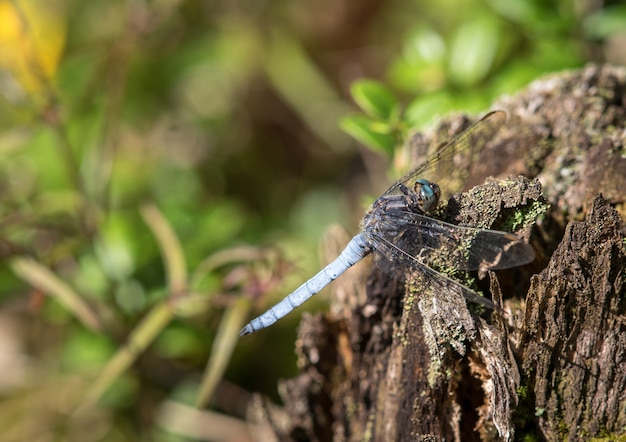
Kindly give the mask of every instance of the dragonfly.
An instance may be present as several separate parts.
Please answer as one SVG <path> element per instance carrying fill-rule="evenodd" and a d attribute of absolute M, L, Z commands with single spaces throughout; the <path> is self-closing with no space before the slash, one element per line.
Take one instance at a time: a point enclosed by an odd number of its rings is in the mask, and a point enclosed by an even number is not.
<path fill-rule="evenodd" d="M 446 293 L 449 289 L 460 293 L 468 300 L 492 309 L 495 305 L 491 301 L 435 269 L 442 268 L 466 271 L 482 271 L 509 268 L 526 264 L 534 260 L 535 255 L 532 247 L 515 234 L 500 231 L 455 225 L 427 216 L 436 207 L 441 197 L 441 187 L 434 182 L 436 177 L 447 178 L 460 168 L 455 161 L 459 156 L 479 148 L 489 141 L 506 120 L 506 113 L 502 111 L 492 111 L 430 155 L 427 159 L 396 182 L 375 201 L 361 222 L 361 231 L 351 239 L 339 256 L 319 272 L 278 303 L 248 323 L 239 333 L 242 337 L 270 326 L 312 297 L 351 267 L 372 253 L 374 261 L 381 270 L 395 279 L 411 284 L 426 284 L 435 293 Z"/>

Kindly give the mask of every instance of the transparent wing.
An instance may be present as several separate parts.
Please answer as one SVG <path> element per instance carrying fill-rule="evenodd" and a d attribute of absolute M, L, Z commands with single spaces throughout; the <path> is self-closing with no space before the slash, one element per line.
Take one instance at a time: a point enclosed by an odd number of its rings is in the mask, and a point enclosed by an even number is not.
<path fill-rule="evenodd" d="M 427 266 L 404 251 L 385 238 L 377 234 L 372 234 L 371 240 L 375 248 L 374 255 L 374 260 L 378 267 L 393 278 L 405 282 L 410 285 L 425 290 L 429 290 L 433 293 L 441 294 L 446 293 L 460 294 L 469 301 L 479 304 L 491 309 L 496 308 L 490 300 L 479 295 L 470 289 Z"/>
<path fill-rule="evenodd" d="M 459 171 L 467 171 L 466 163 L 471 164 L 474 155 L 478 153 L 486 143 L 490 140 L 506 119 L 506 113 L 502 111 L 493 111 L 486 115 L 463 132 L 444 145 L 431 155 L 423 162 L 392 185 L 382 196 L 402 193 L 398 190 L 402 184 L 412 189 L 414 179 L 421 178 L 442 184 L 441 181 L 457 175 Z M 466 158 L 461 164 L 454 160 L 456 156 Z M 449 190 L 460 186 L 445 185 L 441 187 Z"/>
<path fill-rule="evenodd" d="M 402 263 L 406 264 L 416 260 L 430 267 L 442 269 L 457 269 L 465 271 L 509 268 L 526 264 L 534 260 L 534 249 L 514 234 L 498 231 L 453 225 L 427 216 L 408 211 L 390 211 L 377 213 L 375 232 L 379 238 L 391 243 L 402 252 L 400 257 Z"/>

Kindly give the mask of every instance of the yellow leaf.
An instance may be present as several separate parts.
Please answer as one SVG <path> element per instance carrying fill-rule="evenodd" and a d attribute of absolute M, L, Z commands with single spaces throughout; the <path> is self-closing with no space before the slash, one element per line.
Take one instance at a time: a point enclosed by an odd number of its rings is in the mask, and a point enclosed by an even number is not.
<path fill-rule="evenodd" d="M 0 0 L 0 69 L 6 69 L 25 91 L 33 94 L 45 88 L 54 76 L 64 46 L 66 33 L 65 18 L 59 1 L 33 0 Z"/>

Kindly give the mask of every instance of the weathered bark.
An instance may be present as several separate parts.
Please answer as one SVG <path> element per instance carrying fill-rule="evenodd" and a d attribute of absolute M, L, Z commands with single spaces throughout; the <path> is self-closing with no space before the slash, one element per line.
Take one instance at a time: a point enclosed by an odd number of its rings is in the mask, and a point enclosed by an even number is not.
<path fill-rule="evenodd" d="M 535 262 L 525 267 L 494 273 L 476 281 L 474 287 L 490 294 L 502 311 L 482 311 L 448 294 L 429 292 L 428 287 L 405 288 L 374 269 L 364 288 L 359 285 L 358 270 L 334 282 L 335 297 L 329 315 L 304 316 L 299 333 L 300 374 L 279 387 L 286 406 L 279 408 L 258 398 L 249 415 L 265 441 L 271 435 L 278 440 L 496 440 L 530 435 L 547 440 L 581 440 L 594 435 L 620 434 L 626 426 L 626 323 L 624 219 L 626 196 L 625 122 L 626 112 L 626 69 L 590 66 L 580 71 L 557 75 L 532 83 L 525 91 L 492 106 L 507 111 L 509 118 L 501 132 L 482 150 L 465 177 L 467 186 L 481 184 L 456 196 L 436 215 L 455 223 L 514 231 L 530 240 L 538 253 Z M 469 126 L 467 118 L 454 118 L 435 136 L 416 135 L 412 142 L 416 156 Z M 523 177 L 485 182 L 486 177 L 518 176 Z M 532 221 L 546 209 L 545 200 L 552 206 L 533 226 Z"/>
<path fill-rule="evenodd" d="M 531 280 L 519 349 L 522 368 L 526 375 L 529 396 L 528 401 L 537 414 L 536 423 L 543 434 L 549 435 L 551 439 L 576 440 L 610 432 L 622 431 L 626 426 L 626 324 L 625 271 L 626 255 L 622 232 L 623 222 L 619 215 L 600 195 L 593 202 L 585 221 L 569 223 L 563 238 L 545 270 Z"/>

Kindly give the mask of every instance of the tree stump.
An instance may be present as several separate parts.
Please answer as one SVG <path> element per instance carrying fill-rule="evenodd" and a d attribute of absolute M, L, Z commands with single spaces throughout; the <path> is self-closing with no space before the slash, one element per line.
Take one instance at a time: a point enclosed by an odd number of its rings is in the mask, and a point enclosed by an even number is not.
<path fill-rule="evenodd" d="M 540 79 L 515 96 L 501 99 L 492 108 L 506 110 L 509 120 L 482 152 L 467 174 L 466 191 L 455 195 L 436 215 L 453 223 L 511 231 L 530 240 L 538 257 L 528 266 L 484 275 L 466 283 L 489 295 L 501 309 L 490 312 L 441 293 L 430 293 L 427 287 L 405 287 L 373 268 L 364 287 L 357 270 L 338 279 L 330 290 L 334 292 L 330 314 L 304 315 L 296 347 L 299 358 L 299 376 L 278 386 L 285 406 L 278 407 L 258 395 L 249 410 L 249 420 L 259 440 L 363 441 L 446 440 L 509 440 L 532 436 L 537 440 L 585 440 L 593 436 L 614 437 L 626 432 L 626 253 L 623 216 L 626 212 L 626 69 L 592 65 L 585 68 Z M 469 118 L 457 116 L 443 123 L 435 135 L 416 134 L 410 144 L 417 160 L 429 149 L 470 126 Z"/>

